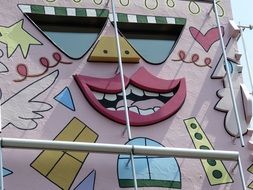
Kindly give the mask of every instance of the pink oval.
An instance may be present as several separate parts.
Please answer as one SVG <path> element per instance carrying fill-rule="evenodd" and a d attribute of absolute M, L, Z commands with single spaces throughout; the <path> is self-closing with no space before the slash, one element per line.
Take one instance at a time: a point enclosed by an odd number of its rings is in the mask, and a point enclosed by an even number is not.
<path fill-rule="evenodd" d="M 27 76 L 27 68 L 25 64 L 19 64 L 17 67 L 17 72 L 22 76 Z"/>
<path fill-rule="evenodd" d="M 40 57 L 40 62 L 44 67 L 48 68 L 49 66 L 49 62 L 47 58 L 43 57 L 41 59 Z"/>

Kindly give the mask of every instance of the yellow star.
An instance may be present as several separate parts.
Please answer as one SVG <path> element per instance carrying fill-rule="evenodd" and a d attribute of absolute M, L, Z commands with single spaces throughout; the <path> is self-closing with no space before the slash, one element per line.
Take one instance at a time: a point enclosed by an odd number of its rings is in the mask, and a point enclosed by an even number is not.
<path fill-rule="evenodd" d="M 26 58 L 27 57 L 30 46 L 31 45 L 42 45 L 42 43 L 40 42 L 23 29 L 23 22 L 24 20 L 23 19 L 8 27 L 0 26 L 0 42 L 6 44 L 7 48 L 7 54 L 8 58 L 12 56 L 12 55 L 18 47 L 19 46 L 22 52 L 24 58 Z"/>

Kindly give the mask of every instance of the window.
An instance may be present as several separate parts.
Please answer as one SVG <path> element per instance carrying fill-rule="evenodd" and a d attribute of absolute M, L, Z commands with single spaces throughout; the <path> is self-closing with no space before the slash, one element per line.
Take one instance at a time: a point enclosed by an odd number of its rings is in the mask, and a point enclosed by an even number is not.
<path fill-rule="evenodd" d="M 96 41 L 106 22 L 108 15 L 108 10 L 100 9 L 67 8 L 63 7 L 47 7 L 39 5 L 18 5 L 21 10 L 31 21 L 50 41 L 64 53 L 71 58 L 76 59 L 82 58 Z"/>
<path fill-rule="evenodd" d="M 149 63 L 154 64 L 160 64 L 164 62 L 168 58 L 172 51 L 181 33 L 186 22 L 186 20 L 182 18 L 173 18 L 157 16 L 132 15 L 127 15 L 122 13 L 117 14 L 118 23 L 118 27 L 120 31 L 123 35 L 144 60 Z"/>
<path fill-rule="evenodd" d="M 181 189 L 181 176 L 180 169 L 176 160 L 174 157 L 169 157 L 147 156 L 135 156 L 134 158 L 138 187 L 161 187 Z M 119 184 L 121 188 L 128 187 L 134 187 L 133 177 L 132 173 L 130 155 L 119 155 L 118 160 L 118 172 Z M 126 144 L 135 145 L 150 146 L 163 147 L 161 144 L 153 140 L 146 138 L 136 138 L 131 140 Z"/>

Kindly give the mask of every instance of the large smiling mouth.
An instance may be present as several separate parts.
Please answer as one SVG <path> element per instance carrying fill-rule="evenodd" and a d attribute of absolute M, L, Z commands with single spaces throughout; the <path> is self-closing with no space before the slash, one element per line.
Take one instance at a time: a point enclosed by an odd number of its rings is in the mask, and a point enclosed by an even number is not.
<path fill-rule="evenodd" d="M 183 104 L 186 96 L 186 86 L 184 78 L 175 80 L 166 80 L 158 78 L 152 75 L 142 66 L 130 79 L 125 77 L 126 91 L 129 114 L 130 124 L 134 126 L 142 126 L 156 123 L 168 118 L 177 112 Z M 108 79 L 97 78 L 79 75 L 75 75 L 74 77 L 83 94 L 92 106 L 99 112 L 110 119 L 119 123 L 124 124 L 126 123 L 125 118 L 125 110 L 123 100 L 120 77 L 117 74 L 115 77 Z"/>

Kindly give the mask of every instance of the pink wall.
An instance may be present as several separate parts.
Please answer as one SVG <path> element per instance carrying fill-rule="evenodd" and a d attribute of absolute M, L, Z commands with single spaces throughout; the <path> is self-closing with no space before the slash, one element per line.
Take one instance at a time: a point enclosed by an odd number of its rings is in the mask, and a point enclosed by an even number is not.
<path fill-rule="evenodd" d="M 117 111 L 110 111 L 97 102 L 91 90 L 109 94 L 111 99 L 115 93 L 120 91 L 120 80 L 104 80 L 116 76 L 115 71 L 117 67 L 117 63 L 95 62 L 88 62 L 87 60 L 95 45 L 80 59 L 71 59 L 42 34 L 28 18 L 24 13 L 31 10 L 31 5 L 41 5 L 48 15 L 58 11 L 54 7 L 67 7 L 69 13 L 77 14 L 77 8 L 88 9 L 92 17 L 95 9 L 105 9 L 111 11 L 111 3 L 106 7 L 106 1 L 88 0 L 73 1 L 47 0 L 34 0 L 6 1 L 0 6 L 0 60 L 1 64 L 0 79 L 2 110 L 2 137 L 9 137 L 35 139 L 58 140 L 83 141 L 103 143 L 124 144 L 128 142 L 127 134 L 122 138 L 122 133 L 125 126 L 124 114 Z M 250 146 L 246 145 L 250 139 L 250 135 L 244 135 L 246 146 L 242 148 L 238 139 L 234 145 L 231 138 L 237 134 L 236 122 L 232 110 L 232 104 L 223 64 L 220 58 L 222 54 L 214 12 L 207 13 L 212 9 L 212 5 L 207 3 L 182 1 L 169 1 L 145 0 L 138 1 L 122 0 L 116 2 L 116 12 L 128 14 L 133 20 L 137 14 L 147 16 L 152 21 L 156 15 L 175 23 L 175 18 L 185 18 L 186 22 L 179 39 L 171 53 L 164 63 L 157 65 L 147 63 L 142 56 L 137 64 L 123 64 L 125 76 L 128 82 L 147 91 L 157 93 L 167 93 L 169 88 L 176 84 L 170 81 L 180 79 L 185 80 L 185 86 L 179 87 L 178 93 L 165 104 L 153 98 L 133 103 L 139 108 L 153 108 L 159 105 L 160 110 L 152 114 L 142 116 L 138 113 L 129 112 L 131 124 L 135 125 L 135 121 L 143 126 L 131 126 L 132 138 L 146 138 L 151 139 L 167 147 L 188 148 L 194 148 L 203 145 L 219 150 L 232 150 L 239 151 L 241 156 L 247 185 L 251 184 L 252 174 L 246 170 L 252 164 Z M 4 178 L 5 189 L 93 189 L 97 190 L 120 189 L 119 176 L 122 181 L 127 175 L 127 169 L 120 166 L 121 161 L 117 155 L 63 153 L 57 152 L 43 152 L 39 151 L 4 149 L 3 154 L 4 164 L 7 174 Z M 217 166 L 206 168 L 200 160 L 176 158 L 178 166 L 173 165 L 175 159 L 165 160 L 162 167 L 155 161 L 148 161 L 149 167 L 154 169 L 149 181 L 154 180 L 156 176 L 168 176 L 167 181 L 173 181 L 171 177 L 175 174 L 174 183 L 180 175 L 181 189 L 189 190 L 212 189 L 241 189 L 239 170 L 231 171 L 236 163 L 225 161 L 221 162 L 217 161 Z M 245 112 L 243 104 L 247 105 L 252 104 L 252 99 L 244 89 L 244 100 L 241 95 L 242 76 L 238 64 L 234 64 L 232 77 L 242 129 L 245 134 L 252 115 L 252 109 Z M 225 44 L 230 39 L 227 49 L 228 57 L 235 60 L 236 39 L 232 37 L 229 22 L 232 18 L 231 10 L 229 1 L 221 1 L 218 5 L 221 14 L 220 19 L 224 34 Z M 201 134 L 201 140 L 192 139 L 187 124 L 188 118 L 194 118 L 198 124 L 197 133 Z M 114 35 L 113 24 L 108 20 L 99 37 L 110 36 Z M 138 180 L 146 179 L 147 170 L 146 166 L 137 164 L 137 172 Z M 72 75 L 82 75 L 86 76 L 78 86 Z M 217 170 L 221 172 L 222 176 L 213 178 L 212 173 Z M 151 189 L 163 189 L 172 186 L 162 187 L 151 187 Z M 105 49 L 110 49 L 113 45 L 107 45 Z M 150 187 L 141 187 L 138 189 L 150 189 Z M 136 90 L 137 94 L 144 91 Z M 79 88 L 80 84 L 86 87 Z M 157 27 L 156 23 L 151 27 Z M 173 28 L 176 24 L 170 24 Z M 226 178 L 223 174 L 229 174 Z"/>

